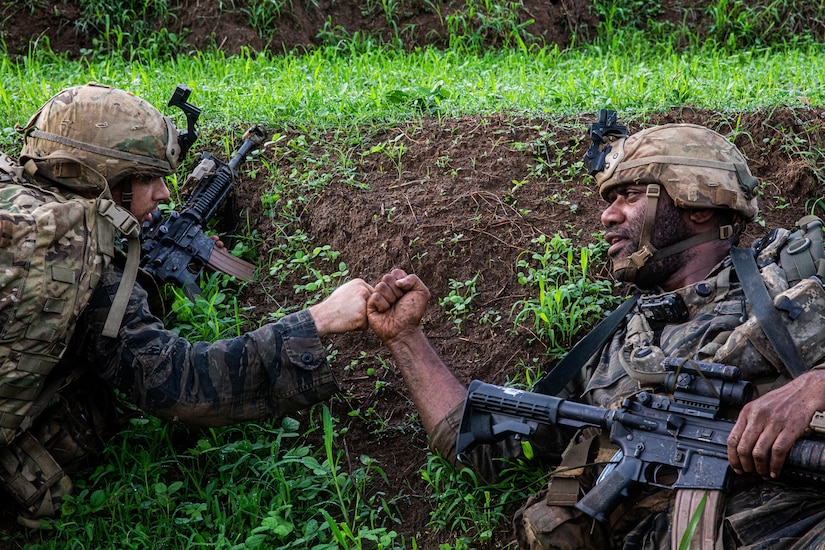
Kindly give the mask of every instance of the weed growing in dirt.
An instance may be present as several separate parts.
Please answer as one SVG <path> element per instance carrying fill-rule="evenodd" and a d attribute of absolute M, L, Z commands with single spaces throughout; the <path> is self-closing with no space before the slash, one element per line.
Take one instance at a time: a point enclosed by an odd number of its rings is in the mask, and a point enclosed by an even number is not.
<path fill-rule="evenodd" d="M 493 543 L 493 547 L 502 547 L 502 541 L 493 539 L 494 534 L 501 525 L 509 522 L 515 509 L 531 494 L 535 492 L 544 480 L 538 469 L 521 461 L 514 461 L 502 470 L 499 481 L 493 484 L 484 483 L 471 469 L 460 465 L 454 467 L 438 454 L 431 454 L 421 472 L 422 477 L 431 488 L 434 502 L 430 526 L 440 531 L 453 534 L 456 538 L 456 548 L 466 547 L 475 543 Z"/>
<path fill-rule="evenodd" d="M 517 262 L 518 282 L 538 292 L 537 296 L 516 302 L 510 313 L 515 315 L 515 326 L 527 324 L 532 325 L 536 337 L 547 346 L 547 354 L 553 357 L 562 357 L 572 344 L 578 332 L 603 316 L 619 298 L 613 295 L 613 283 L 608 280 L 591 278 L 590 266 L 598 262 L 605 248 L 605 243 L 590 244 L 577 250 L 570 239 L 557 234 L 549 238 L 543 235 L 532 241 L 540 247 L 540 251 L 523 253 Z"/>
<path fill-rule="evenodd" d="M 448 295 L 439 299 L 439 305 L 444 308 L 446 314 L 454 323 L 458 332 L 461 333 L 461 324 L 465 318 L 472 315 L 471 309 L 474 298 L 479 295 L 476 287 L 478 278 L 480 273 L 477 273 L 473 278 L 463 282 L 452 279 L 449 280 L 450 291 Z"/>
<path fill-rule="evenodd" d="M 76 33 L 97 34 L 98 38 L 93 39 L 94 50 L 81 52 L 87 55 L 92 55 L 96 52 L 127 52 L 130 59 L 139 59 L 171 58 L 183 45 L 186 36 L 169 31 L 164 25 L 160 30 L 155 31 L 155 22 L 174 19 L 177 7 L 167 2 L 148 2 L 141 0 L 82 0 L 82 15 L 75 21 Z"/>
<path fill-rule="evenodd" d="M 194 297 L 194 301 L 187 296 L 180 287 L 170 284 L 164 285 L 163 290 L 171 300 L 171 309 L 165 321 L 167 326 L 180 335 L 191 341 L 213 341 L 223 338 L 238 336 L 242 334 L 248 310 L 239 307 L 236 297 L 231 295 L 236 292 L 237 284 L 228 276 L 218 272 L 201 276 L 200 286 L 202 294 Z"/>
<path fill-rule="evenodd" d="M 330 245 L 315 246 L 308 234 L 296 229 L 294 234 L 288 236 L 281 240 L 275 249 L 270 250 L 269 275 L 279 283 L 283 283 L 298 274 L 302 282 L 292 285 L 296 294 L 302 293 L 305 297 L 305 304 L 310 305 L 316 303 L 325 297 L 346 280 L 349 273 L 344 262 L 336 262 L 341 253 L 331 249 Z"/>
<path fill-rule="evenodd" d="M 251 28 L 257 32 L 259 36 L 266 38 L 273 36 L 277 32 L 282 13 L 288 10 L 291 11 L 291 0 L 253 0 L 240 7 L 240 11 L 247 16 Z"/>

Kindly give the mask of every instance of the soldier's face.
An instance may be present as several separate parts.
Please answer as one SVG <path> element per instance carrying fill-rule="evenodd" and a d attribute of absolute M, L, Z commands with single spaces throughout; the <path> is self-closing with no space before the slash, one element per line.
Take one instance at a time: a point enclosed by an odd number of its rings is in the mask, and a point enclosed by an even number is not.
<path fill-rule="evenodd" d="M 130 210 L 140 222 L 151 221 L 151 213 L 156 210 L 159 204 L 165 201 L 170 197 L 170 193 L 163 177 L 137 177 L 132 180 L 131 188 L 132 192 L 132 199 L 129 206 Z"/>
<path fill-rule="evenodd" d="M 604 237 L 610 246 L 607 254 L 613 260 L 627 258 L 638 249 L 639 242 L 647 204 L 646 185 L 631 185 L 617 187 L 611 191 L 607 198 L 610 204 L 602 213 L 601 220 L 606 229 Z"/>
<path fill-rule="evenodd" d="M 648 204 L 647 185 L 630 185 L 617 188 L 607 197 L 611 204 L 602 212 L 601 221 L 606 226 L 605 239 L 609 245 L 608 255 L 615 264 L 619 260 L 625 260 L 638 250 Z M 656 204 L 657 210 L 650 239 L 653 246 L 658 250 L 694 235 L 685 219 L 688 215 L 686 210 L 677 208 L 670 197 L 663 191 Z M 691 261 L 692 251 L 688 249 L 679 253 L 656 260 L 650 260 L 638 269 L 633 282 L 643 289 L 649 289 L 662 284 L 681 267 Z"/>

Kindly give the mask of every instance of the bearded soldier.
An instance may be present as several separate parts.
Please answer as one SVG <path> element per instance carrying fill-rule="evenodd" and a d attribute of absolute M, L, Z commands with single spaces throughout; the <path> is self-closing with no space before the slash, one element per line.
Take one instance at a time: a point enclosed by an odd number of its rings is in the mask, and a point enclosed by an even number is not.
<path fill-rule="evenodd" d="M 688 124 L 670 124 L 650 128 L 627 137 L 622 126 L 602 127 L 590 132 L 595 142 L 586 159 L 608 204 L 601 216 L 614 276 L 639 290 L 633 306 L 594 353 L 592 347 L 570 377 L 561 379 L 551 393 L 593 405 L 612 408 L 639 390 L 661 391 L 664 358 L 711 361 L 740 367 L 743 378 L 752 382 L 760 395 L 741 409 L 728 441 L 728 458 L 734 473 L 728 491 L 700 492 L 642 487 L 632 490 L 608 520 L 600 523 L 574 507 L 577 498 L 591 487 L 599 472 L 589 468 L 572 480 L 560 474 L 517 513 L 514 524 L 520 548 L 676 548 L 700 498 L 707 498 L 692 548 L 825 548 L 825 498 L 819 489 L 775 483 L 792 444 L 805 433 L 815 413 L 825 409 L 825 333 L 821 329 L 825 298 L 821 280 L 823 251 L 821 221 L 809 219 L 810 232 L 775 231 L 748 249 L 736 246 L 745 226 L 757 216 L 756 183 L 741 152 L 723 136 L 704 127 Z M 430 292 L 416 276 L 397 269 L 384 276 L 368 303 L 369 326 L 391 350 L 430 437 L 431 447 L 454 460 L 456 439 L 467 390 L 433 350 L 419 326 Z M 591 452 L 595 434 L 567 432 L 545 425 L 530 441 L 537 455 L 552 465 L 581 466 L 594 456 L 610 456 L 611 447 Z M 466 459 L 478 472 L 492 475 L 501 457 L 517 458 L 523 447 L 515 440 L 477 447 Z M 793 314 L 774 308 L 774 304 L 789 304 Z M 568 458 L 586 457 L 577 463 Z"/>

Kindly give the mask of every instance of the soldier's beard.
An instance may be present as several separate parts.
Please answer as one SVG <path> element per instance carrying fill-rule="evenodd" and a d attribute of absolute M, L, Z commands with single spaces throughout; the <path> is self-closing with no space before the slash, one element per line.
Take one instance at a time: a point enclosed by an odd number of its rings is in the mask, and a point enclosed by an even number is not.
<path fill-rule="evenodd" d="M 613 270 L 613 274 L 616 279 L 635 284 L 639 289 L 648 290 L 660 286 L 682 267 L 691 261 L 693 250 L 688 249 L 681 252 L 655 260 L 651 259 L 638 269 L 632 280 L 628 280 L 629 273 L 623 268 Z M 685 222 L 682 215 L 684 211 L 677 208 L 670 199 L 664 200 L 660 199 L 658 203 L 651 243 L 655 248 L 659 250 L 688 238 L 694 235 Z M 624 252 L 628 257 L 637 251 L 639 247 L 639 239 L 644 221 L 644 213 L 629 223 L 629 241 L 635 243 Z"/>

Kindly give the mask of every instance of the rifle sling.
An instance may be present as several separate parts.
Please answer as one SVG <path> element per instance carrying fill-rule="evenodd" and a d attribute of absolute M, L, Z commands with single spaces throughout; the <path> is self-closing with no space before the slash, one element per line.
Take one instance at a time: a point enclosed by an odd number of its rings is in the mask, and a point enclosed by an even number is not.
<path fill-rule="evenodd" d="M 753 312 L 777 354 L 793 378 L 808 371 L 799 352 L 794 343 L 786 325 L 775 307 L 759 272 L 755 259 L 753 249 L 747 248 L 732 247 L 730 254 L 735 269 L 747 300 L 751 306 Z"/>
<path fill-rule="evenodd" d="M 559 362 L 554 368 L 539 379 L 532 388 L 533 392 L 548 395 L 558 395 L 573 378 L 591 356 L 605 344 L 637 301 L 638 296 L 633 296 L 624 302 L 578 342 Z"/>

